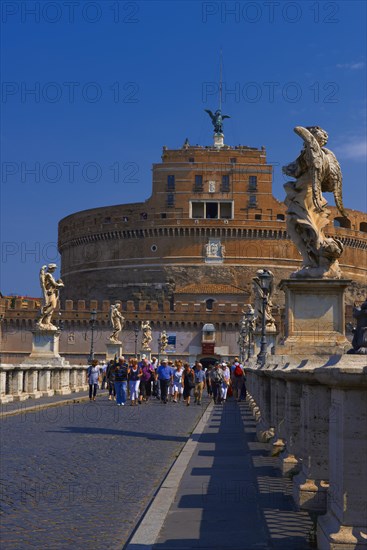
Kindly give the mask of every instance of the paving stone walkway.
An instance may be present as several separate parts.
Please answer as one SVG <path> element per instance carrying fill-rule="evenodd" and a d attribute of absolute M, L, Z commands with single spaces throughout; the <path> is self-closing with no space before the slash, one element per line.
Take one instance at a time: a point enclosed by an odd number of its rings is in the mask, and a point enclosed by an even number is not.
<path fill-rule="evenodd" d="M 169 469 L 203 413 L 204 408 L 171 403 L 165 405 L 156 400 L 136 407 L 118 407 L 101 393 L 96 402 L 70 403 L 50 408 L 37 407 L 36 411 L 4 417 L 0 422 L 1 440 L 0 470 L 1 474 L 1 550 L 23 550 L 27 549 L 48 550 L 121 550 Z M 14 410 L 20 404 L 10 404 L 2 409 Z M 83 397 L 80 393 L 62 397 L 62 399 Z M 47 398 L 49 404 L 61 397 Z M 31 399 L 20 406 L 29 407 Z M 46 401 L 36 400 L 40 406 Z"/>
<path fill-rule="evenodd" d="M 307 537 L 312 527 L 308 514 L 296 511 L 291 496 L 290 481 L 282 478 L 276 467 L 276 459 L 269 455 L 269 445 L 257 442 L 255 424 L 246 404 L 231 402 L 214 407 L 185 472 L 158 539 L 152 548 L 156 550 L 220 549 L 245 550 L 307 550 L 311 548 Z M 134 545 L 129 545 L 130 550 L 134 550 Z M 149 548 L 143 545 L 138 549 Z"/>

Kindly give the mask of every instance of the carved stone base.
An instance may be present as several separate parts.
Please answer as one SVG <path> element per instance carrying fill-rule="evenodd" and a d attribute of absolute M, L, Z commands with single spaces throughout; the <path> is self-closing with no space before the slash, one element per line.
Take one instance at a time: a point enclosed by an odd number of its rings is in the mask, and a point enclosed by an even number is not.
<path fill-rule="evenodd" d="M 279 467 L 282 473 L 282 475 L 290 477 L 294 475 L 299 473 L 301 466 L 299 460 L 292 454 L 290 454 L 285 450 L 279 454 Z"/>
<path fill-rule="evenodd" d="M 317 536 L 317 546 L 318 550 L 367 550 L 367 519 L 365 525 L 361 526 L 343 526 L 333 514 L 330 512 L 318 519 Z"/>
<path fill-rule="evenodd" d="M 285 293 L 285 344 L 277 347 L 276 354 L 301 355 L 328 355 L 343 354 L 350 348 L 350 344 L 345 335 L 345 321 L 344 292 L 350 282 L 349 280 L 315 279 L 289 279 L 281 281 L 280 287 Z"/>
<path fill-rule="evenodd" d="M 298 508 L 312 512 L 325 513 L 327 505 L 327 491 L 329 487 L 329 483 L 325 481 L 316 481 L 311 479 L 307 479 L 304 473 L 300 472 L 293 480 L 293 498 Z"/>

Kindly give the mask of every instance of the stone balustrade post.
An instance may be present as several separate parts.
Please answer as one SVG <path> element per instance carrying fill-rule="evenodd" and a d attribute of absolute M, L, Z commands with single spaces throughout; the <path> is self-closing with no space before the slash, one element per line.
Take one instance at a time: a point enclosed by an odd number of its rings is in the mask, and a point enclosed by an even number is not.
<path fill-rule="evenodd" d="M 286 382 L 285 403 L 285 428 L 286 446 L 280 457 L 280 468 L 284 476 L 285 475 L 296 472 L 300 467 L 299 457 L 301 456 L 301 446 L 300 423 L 301 417 L 300 406 L 302 391 L 302 384 L 289 380 Z"/>
<path fill-rule="evenodd" d="M 23 383 L 24 371 L 19 368 L 15 368 L 12 373 L 11 382 L 11 392 L 15 401 L 22 401 L 28 398 L 28 396 L 23 390 Z"/>
<path fill-rule="evenodd" d="M 54 391 L 51 387 L 51 370 L 47 368 L 41 368 L 43 369 L 39 369 L 39 389 L 44 397 L 54 395 Z"/>
<path fill-rule="evenodd" d="M 271 455 L 276 456 L 285 448 L 285 439 L 286 435 L 285 430 L 285 402 L 286 384 L 283 380 L 276 378 L 270 378 L 271 404 L 271 424 L 274 428 L 275 434 L 271 441 L 272 446 Z"/>
<path fill-rule="evenodd" d="M 301 431 L 302 447 L 301 451 L 302 465 L 301 472 L 293 479 L 293 496 L 296 503 L 301 509 L 322 513 L 326 513 L 326 500 L 329 476 L 328 460 L 329 418 L 331 391 L 327 386 L 305 384 L 302 391 L 301 406 Z"/>
<path fill-rule="evenodd" d="M 330 487 L 328 497 L 328 509 L 326 515 L 319 517 L 318 521 L 317 538 L 319 550 L 367 550 L 367 402 L 366 387 L 360 389 L 355 387 L 344 389 L 332 389 L 332 404 L 329 424 L 330 430 L 329 444 L 330 462 Z"/>
<path fill-rule="evenodd" d="M 258 420 L 256 428 L 257 436 L 258 440 L 262 442 L 268 442 L 274 435 L 274 429 L 271 423 L 271 392 L 270 388 L 271 380 L 269 376 L 267 376 L 262 372 L 260 376 L 259 385 L 259 401 L 258 405 L 260 410 L 260 416 Z"/>

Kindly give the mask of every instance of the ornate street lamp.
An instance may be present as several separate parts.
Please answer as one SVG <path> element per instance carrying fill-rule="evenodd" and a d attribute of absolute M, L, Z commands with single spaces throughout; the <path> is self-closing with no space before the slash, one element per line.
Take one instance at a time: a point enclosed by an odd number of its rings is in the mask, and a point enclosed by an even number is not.
<path fill-rule="evenodd" d="M 258 271 L 258 276 L 260 280 L 260 287 L 262 291 L 262 321 L 261 334 L 260 351 L 257 357 L 257 362 L 262 366 L 264 366 L 266 360 L 267 350 L 266 327 L 266 308 L 268 301 L 268 296 L 272 281 L 273 277 L 271 273 L 267 269 L 263 269 Z"/>
<path fill-rule="evenodd" d="M 90 321 L 89 321 L 91 328 L 91 341 L 90 352 L 89 356 L 88 361 L 91 362 L 94 360 L 94 330 L 97 318 L 97 312 L 94 308 L 90 313 Z"/>
<path fill-rule="evenodd" d="M 251 345 L 252 343 L 253 325 L 254 320 L 255 316 L 253 308 L 248 308 L 247 313 L 246 311 L 245 315 L 247 330 L 248 345 L 247 356 L 247 360 L 249 360 L 252 355 L 252 351 Z"/>
<path fill-rule="evenodd" d="M 135 343 L 135 358 L 137 358 L 137 344 L 139 332 L 139 328 L 138 325 L 135 325 L 134 329 Z"/>

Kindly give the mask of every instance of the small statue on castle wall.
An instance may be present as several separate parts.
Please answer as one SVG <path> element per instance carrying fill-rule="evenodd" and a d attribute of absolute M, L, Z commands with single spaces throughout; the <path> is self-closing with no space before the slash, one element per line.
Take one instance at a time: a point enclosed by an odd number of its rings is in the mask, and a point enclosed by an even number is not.
<path fill-rule="evenodd" d="M 43 292 L 44 304 L 41 308 L 41 317 L 37 323 L 37 328 L 40 330 L 45 330 L 57 331 L 57 328 L 51 321 L 53 313 L 57 306 L 59 295 L 59 290 L 65 286 L 61 279 L 55 280 L 53 274 L 57 267 L 57 265 L 52 263 L 47 266 L 42 266 L 39 277 L 40 277 L 40 285 Z"/>
<path fill-rule="evenodd" d="M 160 338 L 160 353 L 165 353 L 166 349 L 168 345 L 168 339 L 167 334 L 165 330 L 164 329 L 161 333 Z"/>
<path fill-rule="evenodd" d="M 152 330 L 149 321 L 142 321 L 141 325 L 142 333 L 143 331 L 142 338 L 142 349 L 145 350 L 150 351 L 150 343 L 152 340 Z"/>
<path fill-rule="evenodd" d="M 110 311 L 110 321 L 113 328 L 113 332 L 109 337 L 109 341 L 118 344 L 122 344 L 118 337 L 123 328 L 125 324 L 125 319 L 120 310 L 121 308 L 121 302 L 117 302 L 111 306 Z"/>
<path fill-rule="evenodd" d="M 262 326 L 263 310 L 263 304 L 264 290 L 261 288 L 259 275 L 262 273 L 262 269 L 257 271 L 257 276 L 253 278 L 253 287 L 255 298 L 255 311 L 256 327 L 260 330 Z M 276 330 L 275 320 L 272 315 L 272 311 L 273 303 L 272 305 L 273 282 L 271 282 L 267 296 L 267 299 L 265 309 L 266 331 L 271 332 L 275 332 Z M 273 273 L 269 270 L 267 270 L 271 275 L 273 278 Z"/>

